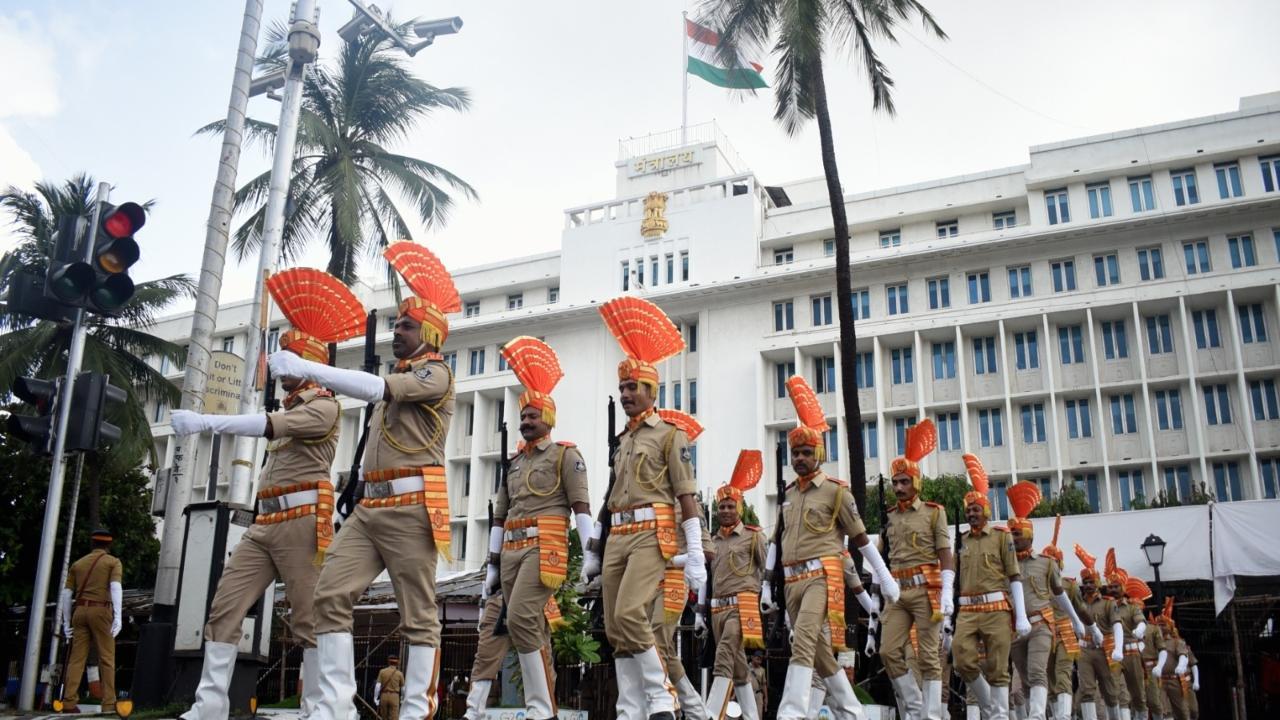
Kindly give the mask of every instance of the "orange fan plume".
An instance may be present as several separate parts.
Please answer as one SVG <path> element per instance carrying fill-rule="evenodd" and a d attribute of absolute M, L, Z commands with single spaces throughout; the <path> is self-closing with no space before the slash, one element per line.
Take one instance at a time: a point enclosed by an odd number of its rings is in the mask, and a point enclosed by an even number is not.
<path fill-rule="evenodd" d="M 437 257 L 425 247 L 409 241 L 399 241 L 390 245 L 384 250 L 383 255 L 402 277 L 416 295 L 432 304 L 442 313 L 458 312 L 462 309 L 460 297 L 451 276 Z"/>
<path fill-rule="evenodd" d="M 557 355 L 553 349 L 543 341 L 529 336 L 518 336 L 502 347 L 501 352 L 519 381 L 528 390 L 549 395 L 563 376 Z"/>
<path fill-rule="evenodd" d="M 735 465 L 729 485 L 744 492 L 755 487 L 763 476 L 763 462 L 761 450 L 745 449 L 740 451 L 738 459 Z"/>
<path fill-rule="evenodd" d="M 1052 539 L 1050 545 L 1052 547 L 1057 548 L 1061 526 L 1062 526 L 1062 516 L 1058 514 L 1055 518 L 1054 529 Z"/>
<path fill-rule="evenodd" d="M 687 413 L 678 410 L 662 409 L 657 412 L 663 420 L 676 426 L 681 430 L 685 432 L 689 442 L 693 442 L 704 430 L 703 426 L 692 416 Z"/>
<path fill-rule="evenodd" d="M 1020 481 L 1008 489 L 1007 496 L 1012 511 L 1015 517 L 1025 520 L 1042 500 L 1042 495 L 1038 485 L 1029 481 Z"/>
<path fill-rule="evenodd" d="M 966 453 L 962 456 L 968 476 L 975 492 L 979 493 L 985 498 L 989 490 L 989 483 L 987 474 L 979 459 L 973 454 Z"/>
<path fill-rule="evenodd" d="M 1131 599 L 1139 602 L 1143 602 L 1154 594 L 1150 588 L 1144 581 L 1139 578 L 1130 576 L 1125 583 L 1125 591 L 1127 596 Z"/>
<path fill-rule="evenodd" d="M 909 461 L 917 463 L 937 448 L 938 441 L 936 427 L 931 419 L 927 418 L 907 429 L 905 439 L 906 443 L 904 455 Z"/>
<path fill-rule="evenodd" d="M 805 427 L 812 428 L 822 432 L 828 428 L 828 424 L 820 402 L 807 382 L 802 376 L 795 375 L 786 380 L 786 389 L 796 410 L 799 424 Z"/>
<path fill-rule="evenodd" d="M 314 268 L 293 268 L 271 275 L 266 282 L 266 288 L 285 317 L 294 328 L 324 343 L 339 342 L 364 334 L 366 320 L 365 309 L 350 289 L 334 276 Z"/>
<path fill-rule="evenodd" d="M 628 357 L 650 365 L 656 364 L 680 352 L 686 346 L 681 332 L 661 309 L 651 302 L 637 297 L 623 296 L 604 303 L 599 310 L 607 327 L 617 340 L 623 351 Z"/>
<path fill-rule="evenodd" d="M 1096 573 L 1096 557 L 1092 555 L 1080 545 L 1078 543 L 1074 545 L 1074 552 L 1086 570 Z"/>

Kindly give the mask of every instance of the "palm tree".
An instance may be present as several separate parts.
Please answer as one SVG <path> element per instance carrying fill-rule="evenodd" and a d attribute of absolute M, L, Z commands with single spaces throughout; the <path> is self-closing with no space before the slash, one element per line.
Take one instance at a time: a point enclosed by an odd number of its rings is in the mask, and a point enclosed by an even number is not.
<path fill-rule="evenodd" d="M 182 296 L 194 296 L 194 284 L 186 275 L 176 275 L 137 284 L 135 293 L 116 319 L 87 312 L 85 316 L 87 331 L 82 364 L 83 370 L 107 373 L 128 395 L 128 401 L 108 419 L 122 429 L 122 440 L 114 446 L 108 459 L 122 469 L 134 468 L 145 456 L 155 466 L 154 444 L 144 406 L 147 399 L 159 399 L 174 407 L 182 400 L 179 388 L 146 362 L 146 357 L 163 358 L 179 366 L 185 357 L 185 348 L 145 332 L 160 311 Z M 0 257 L 0 294 L 9 291 L 16 273 L 27 268 L 43 277 L 61 218 L 72 215 L 88 218 L 95 203 L 96 181 L 82 173 L 61 184 L 37 183 L 33 193 L 11 186 L 0 193 L 0 209 L 6 211 L 22 239 L 18 246 Z M 51 378 L 64 376 L 71 333 L 69 325 L 34 319 L 14 312 L 6 306 L 0 310 L 0 392 L 6 392 L 17 378 L 27 376 Z"/>
<path fill-rule="evenodd" d="M 916 0 L 704 0 L 702 8 L 707 24 L 720 32 L 719 51 L 731 68 L 737 64 L 737 50 L 757 51 L 771 41 L 779 62 L 775 77 L 775 118 L 789 135 L 795 135 L 808 119 L 817 118 L 822 159 L 834 229 L 842 384 L 847 442 L 850 449 L 851 487 L 859 512 L 865 512 L 866 473 L 854 363 L 856 335 L 851 293 L 848 220 L 837 165 L 823 69 L 823 51 L 849 49 L 860 59 L 870 85 L 873 109 L 893 114 L 892 80 L 872 41 L 896 42 L 894 28 L 918 15 L 925 28 L 939 38 L 947 37 L 926 8 Z"/>
<path fill-rule="evenodd" d="M 288 262 L 299 255 L 313 238 L 323 236 L 330 252 L 327 271 L 349 284 L 357 278 L 359 255 L 373 255 L 393 241 L 414 236 L 395 200 L 404 199 L 412 205 L 420 222 L 428 228 L 444 225 L 455 199 L 449 189 L 473 200 L 477 195 L 469 184 L 439 165 L 390 151 L 388 145 L 406 138 L 426 116 L 439 109 L 462 111 L 469 107 L 469 93 L 463 88 L 437 88 L 412 74 L 384 33 L 371 33 L 344 43 L 333 67 L 318 64 L 306 77 L 292 178 L 281 245 L 281 261 Z M 250 212 L 236 232 L 233 247 L 240 261 L 258 248 L 263 230 L 270 176 L 269 170 L 250 180 L 235 193 L 235 210 Z M 287 61 L 287 30 L 278 24 L 269 30 L 267 50 L 257 63 L 265 70 L 283 69 Z M 270 123 L 247 119 L 245 130 L 249 138 L 273 146 L 277 127 Z M 225 122 L 215 122 L 200 129 L 198 133 L 221 133 Z M 411 22 L 397 28 L 406 34 Z M 387 266 L 388 278 L 394 278 L 394 272 Z"/>

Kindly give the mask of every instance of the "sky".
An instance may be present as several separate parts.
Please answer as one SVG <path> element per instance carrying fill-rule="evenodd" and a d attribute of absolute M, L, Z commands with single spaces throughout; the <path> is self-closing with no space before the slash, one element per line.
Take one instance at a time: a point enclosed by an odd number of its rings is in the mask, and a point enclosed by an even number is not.
<path fill-rule="evenodd" d="M 902 28 L 896 44 L 880 40 L 878 49 L 895 79 L 896 116 L 872 112 L 865 77 L 851 53 L 834 51 L 825 64 L 842 183 L 852 193 L 1025 163 L 1030 145 L 1235 110 L 1241 96 L 1280 90 L 1280 54 L 1274 51 L 1280 4 L 1274 0 L 1043 3 L 1021 0 L 925 0 L 950 39 L 932 39 L 917 23 Z M 677 128 L 681 117 L 682 10 L 695 15 L 699 3 L 671 0 L 637 2 L 490 0 L 380 0 L 397 18 L 461 16 L 465 23 L 459 35 L 442 37 L 408 63 L 428 83 L 469 88 L 474 102 L 468 112 L 431 115 L 396 151 L 443 165 L 475 186 L 480 199 L 457 206 L 444 227 L 417 235 L 453 269 L 559 249 L 564 209 L 613 197 L 618 140 Z M 138 239 L 142 251 L 134 280 L 198 272 L 221 139 L 193 134 L 199 126 L 225 117 L 243 9 L 239 0 L 0 0 L 0 187 L 63 180 L 82 170 L 114 185 L 114 201 L 154 199 L 157 203 Z M 772 119 L 772 95 L 736 96 L 691 77 L 688 88 L 690 124 L 715 120 L 754 174 L 767 185 L 821 176 L 816 125 L 788 137 Z M 222 302 L 251 297 L 256 255 L 238 263 L 232 254 L 225 272 Z M 335 30 L 351 16 L 346 0 L 321 0 L 322 62 L 341 44 Z M 254 146 L 242 153 L 239 183 L 268 169 L 270 148 Z M 250 101 L 249 116 L 275 123 L 280 105 L 261 96 Z M 288 13 L 288 0 L 265 0 L 264 26 Z M 318 239 L 301 263 L 323 267 L 325 256 Z M 16 242 L 11 228 L 0 226 L 0 251 Z M 770 77 L 778 62 L 767 54 L 759 60 Z"/>

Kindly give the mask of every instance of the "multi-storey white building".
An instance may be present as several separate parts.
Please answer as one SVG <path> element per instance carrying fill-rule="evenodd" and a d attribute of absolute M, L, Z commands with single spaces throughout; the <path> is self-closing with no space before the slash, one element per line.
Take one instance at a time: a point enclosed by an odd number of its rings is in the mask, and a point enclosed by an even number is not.
<path fill-rule="evenodd" d="M 998 515 L 1007 516 L 1003 489 L 1018 479 L 1038 481 L 1048 496 L 1067 482 L 1080 486 L 1098 511 L 1118 511 L 1163 489 L 1180 496 L 1202 481 L 1221 501 L 1276 496 L 1280 481 L 1280 286 L 1280 93 L 1242 99 L 1239 111 L 1030 148 L 1026 165 L 847 196 L 858 334 L 856 368 L 869 477 L 886 472 L 910 424 L 929 416 L 940 428 L 940 449 L 924 463 L 927 474 L 963 472 L 962 451 L 978 453 L 992 477 Z M 693 412 L 707 429 L 697 443 L 696 468 L 704 491 L 725 481 L 741 447 L 765 448 L 772 478 L 773 448 L 795 421 L 782 384 L 791 373 L 804 373 L 820 396 L 832 421 L 830 473 L 848 477 L 840 371 L 830 215 L 822 178 L 766 186 L 743 164 L 714 125 L 690 129 L 693 140 L 681 147 L 672 133 L 622 143 L 613 198 L 566 209 L 560 251 L 454 270 L 465 311 L 454 317 L 445 352 L 457 375 L 457 413 L 447 442 L 456 547 L 465 549 L 455 569 L 478 566 L 483 555 L 485 512 L 500 465 L 498 421 L 516 425 L 518 387 L 497 351 L 513 335 L 539 335 L 558 351 L 566 374 L 557 392 L 559 438 L 578 442 L 588 462 L 593 498 L 600 503 L 607 482 L 605 398 L 616 391 L 617 345 L 599 320 L 598 304 L 629 292 L 656 301 L 684 329 L 688 349 L 664 364 L 661 404 Z M 378 346 L 387 367 L 394 300 L 386 287 L 361 286 L 356 292 L 384 318 Z M 667 193 L 667 232 L 651 240 L 641 236 L 644 198 L 651 190 Z M 248 303 L 224 306 L 219 318 L 223 349 L 243 349 Z M 335 472 L 346 468 L 358 434 L 359 404 L 350 400 Z M 182 343 L 191 322 L 188 314 L 160 322 L 158 333 Z M 162 458 L 170 445 L 165 408 L 152 408 Z M 770 518 L 774 485 L 766 479 L 750 499 Z M 361 342 L 341 346 L 339 365 L 360 365 Z M 197 466 L 209 467 L 207 441 Z"/>

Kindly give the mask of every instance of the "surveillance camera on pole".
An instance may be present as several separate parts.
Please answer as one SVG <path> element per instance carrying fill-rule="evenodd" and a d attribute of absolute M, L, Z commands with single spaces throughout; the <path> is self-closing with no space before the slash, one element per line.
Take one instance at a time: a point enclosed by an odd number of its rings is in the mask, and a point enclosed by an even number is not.
<path fill-rule="evenodd" d="M 249 97 L 253 97 L 265 93 L 272 98 L 272 92 L 281 89 L 284 85 L 286 77 L 286 72 L 284 67 L 273 71 L 251 80 L 249 88 Z"/>
<path fill-rule="evenodd" d="M 353 42 L 363 34 L 377 30 L 385 33 L 392 42 L 412 57 L 433 43 L 436 36 L 456 33 L 462 28 L 462 21 L 460 17 L 445 18 L 414 23 L 414 33 L 422 41 L 413 43 L 399 34 L 374 4 L 366 5 L 360 0 L 349 0 L 356 11 L 351 20 L 339 30 L 339 35 L 349 42 Z"/>

